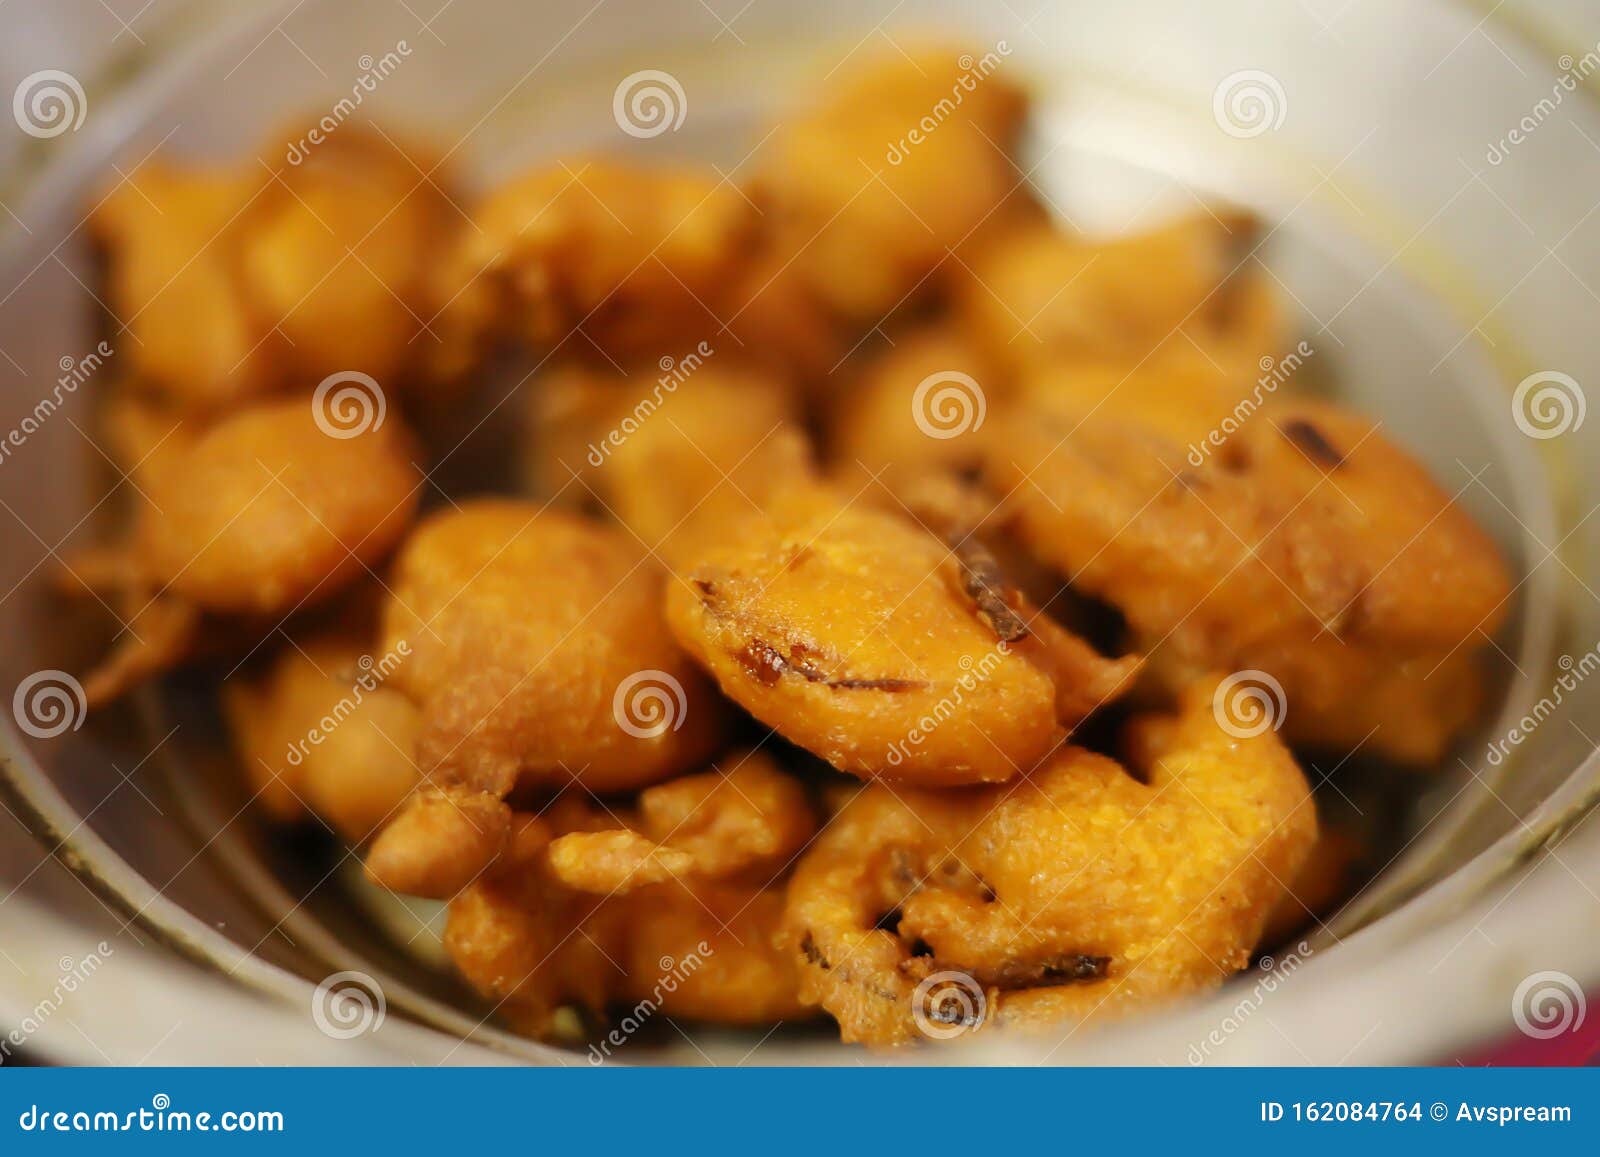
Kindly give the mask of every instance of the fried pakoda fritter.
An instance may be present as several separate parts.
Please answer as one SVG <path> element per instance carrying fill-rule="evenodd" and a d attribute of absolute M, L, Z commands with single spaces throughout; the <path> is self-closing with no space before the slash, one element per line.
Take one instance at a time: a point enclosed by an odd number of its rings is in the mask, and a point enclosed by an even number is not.
<path fill-rule="evenodd" d="M 1277 353 L 1283 345 L 1279 309 L 1262 276 L 1242 268 L 1258 235 L 1254 219 L 1243 213 L 1207 211 L 1126 237 L 1092 241 L 1067 234 L 1048 221 L 1029 221 L 1003 233 L 973 258 L 971 274 L 958 295 L 957 310 L 973 334 L 982 335 L 995 362 L 1018 373 L 1027 368 L 1053 368 L 1076 360 L 1113 359 L 1130 367 L 1166 348 L 1199 347 L 1214 361 L 1251 371 L 1260 355 Z"/>
<path fill-rule="evenodd" d="M 842 485 L 861 484 L 870 478 L 904 498 L 904 491 L 930 473 L 964 474 L 975 471 L 983 459 L 979 447 L 990 407 L 1003 400 L 1001 382 L 970 338 L 949 326 L 931 326 L 896 335 L 893 346 L 864 361 L 830 417 L 828 445 L 830 461 Z"/>
<path fill-rule="evenodd" d="M 116 407 L 112 441 L 129 465 L 136 511 L 127 541 L 67 557 L 64 579 L 70 586 L 105 592 L 119 602 L 132 629 L 121 647 L 85 685 L 92 701 L 105 702 L 184 657 L 203 613 L 243 620 L 271 620 L 330 598 L 387 557 L 414 518 L 421 485 L 410 436 L 397 417 L 332 436 L 309 398 L 259 403 L 239 410 L 208 427 L 193 419 L 177 420 L 135 402 Z M 139 623 L 159 607 L 159 621 Z"/>
<path fill-rule="evenodd" d="M 694 552 L 696 539 L 721 537 L 725 519 L 761 509 L 773 494 L 814 476 L 794 398 L 784 383 L 758 368 L 718 361 L 619 376 L 609 370 L 570 365 L 546 375 L 531 404 L 537 491 L 586 498 L 626 526 L 644 547 L 669 565 Z"/>
<path fill-rule="evenodd" d="M 549 866 L 554 876 L 573 889 L 604 894 L 619 893 L 675 878 L 772 880 L 816 830 L 816 820 L 805 792 L 796 780 L 778 770 L 770 758 L 756 751 L 729 756 L 724 762 L 731 770 L 683 777 L 640 791 L 636 805 L 637 817 L 632 826 L 606 831 L 572 833 L 554 840 L 549 850 Z"/>
<path fill-rule="evenodd" d="M 451 904 L 445 944 L 460 971 L 525 1033 L 550 1036 L 558 1009 L 575 1004 L 600 1017 L 609 1006 L 649 999 L 666 1015 L 727 1024 L 757 1024 L 808 1017 L 812 1011 L 798 999 L 798 970 L 792 954 L 773 944 L 785 904 L 781 880 L 791 857 L 817 827 L 814 812 L 800 787 L 757 752 L 726 760 L 729 769 L 688 776 L 641 792 L 637 810 L 603 811 L 565 796 L 538 816 L 518 815 L 508 855 Z M 610 858 L 606 849 L 618 834 L 633 834 L 646 843 L 661 839 L 693 863 L 683 875 L 652 876 L 649 870 Z"/>
<path fill-rule="evenodd" d="M 1118 694 L 1134 667 L 1132 660 L 1109 660 L 1044 616 L 1034 616 L 1023 600 L 917 526 L 888 512 L 849 502 L 829 488 L 811 486 L 776 497 L 768 510 L 726 524 L 721 544 L 705 552 L 667 591 L 667 615 L 674 634 L 735 702 L 791 740 L 852 774 L 931 786 L 1005 780 L 1041 759 L 1075 723 Z"/>
<path fill-rule="evenodd" d="M 461 222 L 445 191 L 449 178 L 423 176 L 434 165 L 425 153 L 353 124 L 310 153 L 303 164 L 274 173 L 255 160 L 235 168 L 179 168 L 155 159 L 137 168 L 95 207 L 89 226 L 106 256 L 108 307 L 133 340 L 118 343 L 137 388 L 180 410 L 214 412 L 270 391 L 312 386 L 332 373 L 355 369 L 382 382 L 431 376 L 431 365 L 464 367 L 465 354 L 444 350 L 438 334 L 414 342 L 454 288 L 438 279 L 440 260 Z"/>
<path fill-rule="evenodd" d="M 851 798 L 801 859 L 790 883 L 784 935 L 802 962 L 802 995 L 836 1017 L 846 1040 L 893 1046 L 917 1039 L 921 1022 L 939 1024 L 940 1008 L 918 1006 L 920 984 L 940 973 L 961 973 L 971 981 L 973 1006 L 987 1004 L 989 1023 L 1031 1023 L 1038 1019 L 1062 1026 L 1217 984 L 1246 965 L 1267 918 L 1316 840 L 1316 820 L 1307 785 L 1293 758 L 1273 734 L 1238 740 L 1221 728 L 1213 710 L 1214 681 L 1188 688 L 1176 715 L 1139 717 L 1131 724 L 1126 765 L 1069 745 L 1016 784 L 944 793 L 867 788 Z"/>
<path fill-rule="evenodd" d="M 223 700 L 239 759 L 262 804 L 277 819 L 290 823 L 315 813 L 352 844 L 364 841 L 396 812 L 420 778 L 412 754 L 421 718 L 415 704 L 384 682 L 404 656 L 373 657 L 372 639 L 341 629 L 291 643 L 259 678 L 236 676 L 223 687 Z"/>
<path fill-rule="evenodd" d="M 701 301 L 712 299 L 734 273 L 753 236 L 757 218 L 748 202 L 734 189 L 694 169 L 643 169 L 600 158 L 576 158 L 532 171 L 499 187 L 485 198 L 455 260 L 473 270 L 475 288 L 452 307 L 485 312 L 484 322 L 540 347 L 556 345 L 576 327 L 616 355 L 669 348 L 708 317 Z"/>
<path fill-rule="evenodd" d="M 512 500 L 483 499 L 437 515 L 420 525 L 396 560 L 384 613 L 382 650 L 406 644 L 411 654 L 392 682 L 423 710 L 416 757 L 427 782 L 376 842 L 366 864 L 372 879 L 398 891 L 445 898 L 458 892 L 502 850 L 509 831 L 510 808 L 502 801 L 518 784 L 558 789 L 573 782 L 595 791 L 626 790 L 663 779 L 706 760 L 721 740 L 725 716 L 710 686 L 673 643 L 661 613 L 663 577 L 620 531 L 565 511 Z"/>
<path fill-rule="evenodd" d="M 1495 545 L 1416 462 L 1384 438 L 1373 423 L 1326 404 L 1285 400 L 1263 409 L 1196 467 L 1193 452 L 1150 425 L 1084 412 L 1080 408 L 1035 406 L 1017 410 L 986 445 L 988 478 L 1010 501 L 1019 531 L 1031 549 L 1081 589 L 1114 604 L 1126 615 L 1139 644 L 1163 649 L 1154 670 L 1263 669 L 1280 679 L 1288 698 L 1288 735 L 1350 748 L 1365 741 L 1372 750 L 1405 761 L 1434 761 L 1475 701 L 1471 662 L 1458 648 L 1478 633 L 1497 629 L 1511 585 Z M 1441 664 L 1450 668 L 1445 678 L 1429 681 Z"/>
<path fill-rule="evenodd" d="M 950 256 L 991 219 L 1006 212 L 1006 198 L 1023 180 L 1011 161 L 1026 105 L 1020 91 L 995 70 L 1004 63 L 992 53 L 978 61 L 954 48 L 929 48 L 846 68 L 827 85 L 816 108 L 782 123 L 762 150 L 752 192 L 770 218 L 779 250 L 788 253 L 813 293 L 841 316 L 871 325 L 919 292 L 934 289 L 939 267 L 961 268 Z M 936 130 L 929 131 L 929 117 L 938 118 Z"/>

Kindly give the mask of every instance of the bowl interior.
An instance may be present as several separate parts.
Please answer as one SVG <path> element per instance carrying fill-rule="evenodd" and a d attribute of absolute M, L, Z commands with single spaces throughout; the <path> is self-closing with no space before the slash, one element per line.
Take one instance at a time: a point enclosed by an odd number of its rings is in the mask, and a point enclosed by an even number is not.
<path fill-rule="evenodd" d="M 1509 385 L 1534 367 L 1584 374 L 1596 357 L 1548 319 L 1581 309 L 1567 286 L 1514 277 L 1537 257 L 1544 239 L 1508 232 L 1496 200 L 1556 231 L 1572 217 L 1560 191 L 1457 170 L 1447 204 L 1414 154 L 1464 153 L 1521 97 L 1485 90 L 1453 63 L 1418 107 L 1397 114 L 1311 52 L 1290 14 L 1194 17 L 1182 4 L 1134 3 L 1110 20 L 1093 5 L 1068 3 L 1028 21 L 951 4 L 905 4 L 877 31 L 858 4 L 812 4 L 810 18 L 760 5 L 719 28 L 703 5 L 608 5 L 477 3 L 421 29 L 403 5 L 363 1 L 298 7 L 280 26 L 257 19 L 221 35 L 118 105 L 47 175 L 22 216 L 31 232 L 9 252 L 0 281 L 0 426 L 21 429 L 66 363 L 92 351 L 103 326 L 79 209 L 119 163 L 125 171 L 156 147 L 194 156 L 246 156 L 273 126 L 346 97 L 366 58 L 407 47 L 400 66 L 363 97 L 360 115 L 435 134 L 469 178 L 488 181 L 540 157 L 580 148 L 713 160 L 735 181 L 750 172 L 774 109 L 807 96 L 846 55 L 919 28 L 958 26 L 978 46 L 1007 43 L 1007 65 L 1032 82 L 1038 104 L 1029 178 L 1061 214 L 1083 228 L 1119 232 L 1208 199 L 1257 208 L 1273 231 L 1260 259 L 1282 284 L 1312 355 L 1304 382 L 1376 415 L 1496 537 L 1520 580 L 1512 619 L 1493 644 L 1502 675 L 1496 703 L 1439 773 L 1402 784 L 1388 770 L 1312 759 L 1311 779 L 1355 805 L 1395 807 L 1390 863 L 1317 937 L 1326 945 L 1417 908 L 1447 880 L 1487 879 L 1515 855 L 1509 842 L 1569 808 L 1573 771 L 1594 745 L 1576 724 L 1546 722 L 1505 760 L 1489 760 L 1488 747 L 1551 690 L 1557 656 L 1594 647 L 1596 604 L 1573 589 L 1595 573 L 1595 531 L 1584 520 L 1596 482 L 1567 468 L 1600 422 L 1556 444 L 1526 438 L 1511 419 Z M 75 846 L 83 865 L 188 948 L 250 981 L 292 993 L 338 969 L 358 969 L 380 977 L 392 1007 L 484 1045 L 547 1061 L 551 1051 L 501 1032 L 441 964 L 433 910 L 377 901 L 358 884 L 353 853 L 323 836 L 275 833 L 248 807 L 203 679 L 187 677 L 56 737 L 25 736 L 4 716 L 11 790 L 43 829 Z M 119 505 L 119 480 L 90 439 L 92 384 L 70 392 L 0 463 L 0 688 L 8 693 L 40 670 L 82 671 L 108 635 L 101 609 L 64 604 L 49 588 L 56 558 L 104 531 Z M 703 1033 L 689 1028 L 630 1048 L 629 1060 L 779 1062 L 826 1053 L 814 1035 Z M 1222 132 L 1213 115 L 1214 86 L 1247 59 L 1284 78 L 1288 111 L 1281 129 L 1246 141 Z M 612 90 L 638 68 L 669 69 L 689 96 L 683 128 L 648 141 L 624 136 L 611 116 Z M 1445 4 L 1417 9 L 1415 43 L 1447 47 L 1461 14 Z M 1599 680 L 1557 705 L 1574 722 L 1600 704 Z M 1563 240 L 1574 259 L 1600 241 L 1582 220 Z M 1388 42 L 1355 13 L 1345 35 L 1363 46 Z M 527 387 L 513 371 L 489 385 L 491 399 Z M 1570 163 L 1529 149 L 1527 165 Z M 1438 89 L 1458 92 L 1447 116 Z M 1493 221 L 1500 249 L 1481 243 Z"/>

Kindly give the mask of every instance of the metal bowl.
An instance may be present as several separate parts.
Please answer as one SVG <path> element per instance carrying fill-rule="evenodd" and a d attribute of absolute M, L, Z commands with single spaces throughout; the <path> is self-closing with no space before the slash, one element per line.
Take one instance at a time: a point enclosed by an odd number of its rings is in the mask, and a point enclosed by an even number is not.
<path fill-rule="evenodd" d="M 82 128 L 31 142 L 29 190 L 13 209 L 23 227 L 0 253 L 0 348 L 12 366 L 0 383 L 0 508 L 0 690 L 37 688 L 39 672 L 80 670 L 106 639 L 105 624 L 49 594 L 51 560 L 102 530 L 120 482 L 86 436 L 93 384 L 58 390 L 62 372 L 115 373 L 115 355 L 86 363 L 102 333 L 81 210 L 95 190 L 154 150 L 236 158 L 292 115 L 336 109 L 360 89 L 360 114 L 434 133 L 462 168 L 489 180 L 539 156 L 580 146 L 712 159 L 737 180 L 773 110 L 819 86 L 844 57 L 934 28 L 958 32 L 1032 85 L 1039 105 L 1028 177 L 1060 212 L 1085 228 L 1133 228 L 1196 198 L 1221 197 L 1258 209 L 1273 231 L 1263 260 L 1296 307 L 1321 377 L 1416 453 L 1498 539 L 1520 578 L 1511 624 L 1493 641 L 1506 670 L 1499 698 L 1443 769 L 1408 788 L 1390 861 L 1365 890 L 1277 968 L 1162 1016 L 1042 1044 L 996 1038 L 914 1058 L 981 1062 L 1418 1061 L 1445 1059 L 1508 1030 L 1525 977 L 1558 971 L 1579 988 L 1599 983 L 1600 834 L 1582 822 L 1600 789 L 1600 679 L 1582 679 L 1599 658 L 1600 494 L 1600 421 L 1581 422 L 1584 383 L 1600 382 L 1600 351 L 1582 320 L 1599 298 L 1587 272 L 1600 267 L 1600 111 L 1588 83 L 1600 60 L 1596 45 L 1544 46 L 1460 4 L 1314 6 L 1057 2 L 1030 15 L 956 2 L 757 4 L 720 14 L 700 2 L 458 0 L 429 22 L 386 0 L 315 0 L 228 22 L 106 98 L 92 85 Z M 427 912 L 377 902 L 353 882 L 349 852 L 272 833 L 244 803 L 206 688 L 184 681 L 60 735 L 0 712 L 0 754 L 9 805 L 124 917 L 229 980 L 195 997 L 221 1016 L 244 992 L 267 993 L 273 1016 L 302 1028 L 317 985 L 333 973 L 362 972 L 380 984 L 389 1013 L 364 1043 L 363 1058 L 571 1062 L 573 1056 L 502 1032 L 441 965 Z M 840 1047 L 806 1034 L 689 1034 L 627 1053 L 630 1061 L 792 1063 L 845 1059 Z M 645 139 L 619 131 L 612 100 L 621 80 L 644 68 L 668 71 L 684 91 L 681 126 Z M 328 1037 L 312 1060 L 348 1059 Z M 360 83 L 385 58 L 396 62 L 369 88 Z"/>

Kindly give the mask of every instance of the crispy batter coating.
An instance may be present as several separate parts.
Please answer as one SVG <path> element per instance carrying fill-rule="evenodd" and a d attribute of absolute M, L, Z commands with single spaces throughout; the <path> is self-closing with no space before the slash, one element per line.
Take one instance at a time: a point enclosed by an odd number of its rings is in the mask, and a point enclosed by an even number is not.
<path fill-rule="evenodd" d="M 497 329 L 541 348 L 559 344 L 576 328 L 615 357 L 674 351 L 687 335 L 720 325 L 709 303 L 720 302 L 753 246 L 756 215 L 748 200 L 713 174 L 690 168 L 644 168 L 596 157 L 578 157 L 528 172 L 487 195 L 452 261 L 469 272 L 471 288 L 446 310 L 461 327 Z"/>
<path fill-rule="evenodd" d="M 914 524 L 867 505 L 851 505 L 827 488 L 805 486 L 775 500 L 770 511 L 727 524 L 722 544 L 710 550 L 667 591 L 667 614 L 674 634 L 734 701 L 785 736 L 847 772 L 932 786 L 1004 780 L 1041 759 L 1077 721 L 1118 693 L 1133 668 L 1132 660 L 1109 661 L 1043 616 L 1033 618 L 1018 596 L 967 570 L 955 553 Z"/>
<path fill-rule="evenodd" d="M 351 124 L 308 155 L 305 163 L 271 174 L 255 160 L 233 167 L 179 167 L 155 159 L 136 168 L 94 208 L 89 227 L 107 256 L 106 297 L 115 317 L 134 339 L 120 344 L 136 386 L 187 412 L 215 412 L 268 391 L 308 386 L 335 372 L 356 369 L 386 383 L 417 375 L 419 367 L 461 360 L 459 352 L 443 350 L 438 336 L 412 344 L 453 288 L 437 280 L 439 260 L 461 220 L 449 201 L 447 176 L 422 177 L 434 165 L 425 151 Z"/>
<path fill-rule="evenodd" d="M 132 477 L 136 510 L 131 532 L 124 541 L 71 554 L 65 560 L 61 582 L 69 590 L 103 592 L 117 604 L 130 629 L 84 685 L 93 703 L 105 703 L 194 653 L 203 612 L 240 623 L 271 620 L 329 599 L 387 556 L 413 520 L 420 487 L 410 436 L 396 417 L 339 438 L 326 433 L 310 399 L 261 402 L 239 410 L 209 426 L 124 398 L 110 408 L 110 443 Z M 232 628 L 226 623 L 211 634 L 226 635 Z"/>
<path fill-rule="evenodd" d="M 802 826 L 808 836 L 816 819 L 795 785 L 760 755 L 747 756 L 728 778 L 714 771 L 655 788 L 654 818 L 642 823 L 660 835 L 669 821 L 704 870 L 694 877 L 646 883 L 631 879 L 608 891 L 579 871 L 574 849 L 605 851 L 595 837 L 629 834 L 640 816 L 604 811 L 564 796 L 538 817 L 518 815 L 510 854 L 451 903 L 445 946 L 459 969 L 521 1032 L 542 1037 L 552 1034 L 558 1009 L 575 1004 L 598 1016 L 609 1006 L 649 1000 L 663 1015 L 740 1025 L 806 1018 L 812 1011 L 798 999 L 798 970 L 792 954 L 773 944 L 784 907 L 784 891 L 753 880 L 750 868 L 762 863 L 775 882 L 784 867 L 773 859 Z M 729 800 L 726 785 L 735 775 L 740 789 L 755 792 L 758 818 Z"/>
<path fill-rule="evenodd" d="M 986 428 L 990 409 L 1004 398 L 1003 384 L 985 356 L 968 336 L 948 324 L 937 324 L 895 335 L 892 346 L 864 361 L 830 417 L 828 447 L 831 464 L 842 485 L 860 484 L 871 478 L 903 497 L 906 489 L 931 473 L 974 471 L 981 461 L 980 442 Z"/>
<path fill-rule="evenodd" d="M 605 369 L 566 364 L 545 377 L 531 400 L 534 488 L 541 493 L 585 496 L 627 526 L 643 547 L 669 564 L 696 551 L 698 540 L 721 538 L 726 518 L 762 508 L 774 493 L 812 477 L 809 449 L 798 429 L 797 407 L 788 388 L 771 375 L 745 364 L 697 360 L 620 376 Z"/>
<path fill-rule="evenodd" d="M 396 812 L 420 778 L 412 754 L 421 719 L 414 703 L 384 683 L 404 656 L 374 656 L 371 638 L 340 629 L 300 641 L 282 650 L 259 679 L 236 676 L 223 687 L 224 704 L 239 759 L 267 812 L 284 821 L 303 819 L 308 811 L 324 818 L 348 841 L 359 844 Z"/>
<path fill-rule="evenodd" d="M 803 962 L 802 994 L 838 1019 L 845 1039 L 889 1046 L 916 1040 L 919 1024 L 942 1024 L 940 1006 L 919 1006 L 919 983 L 942 972 L 962 973 L 993 1007 L 988 1023 L 1073 1022 L 1216 984 L 1246 964 L 1269 913 L 1317 839 L 1315 814 L 1303 775 L 1275 735 L 1235 740 L 1217 723 L 1211 681 L 1189 688 L 1176 715 L 1139 717 L 1130 728 L 1128 766 L 1069 745 L 1017 784 L 943 793 L 867 788 L 850 800 L 803 857 L 790 883 L 785 935 Z"/>
<path fill-rule="evenodd" d="M 554 840 L 549 851 L 550 870 L 560 881 L 573 889 L 604 894 L 624 892 L 676 878 L 739 878 L 767 884 L 817 830 L 814 812 L 799 782 L 779 771 L 771 758 L 757 751 L 729 756 L 727 770 L 682 777 L 638 793 L 636 829 L 572 833 Z"/>
<path fill-rule="evenodd" d="M 137 470 L 134 478 L 146 500 L 139 507 L 129 559 L 130 573 L 216 613 L 277 615 L 311 599 L 326 598 L 386 556 L 410 524 L 419 497 L 420 475 L 412 462 L 410 437 L 396 417 L 347 437 L 326 434 L 311 401 L 298 399 L 265 403 L 242 410 L 195 434 L 188 423 L 173 428 Z"/>
<path fill-rule="evenodd" d="M 1362 842 L 1351 832 L 1323 826 L 1309 856 L 1291 881 L 1288 891 L 1272 910 L 1262 934 L 1261 946 L 1270 949 L 1282 943 L 1316 919 L 1321 919 L 1350 894 L 1354 883 L 1356 865 L 1365 852 Z"/>
<path fill-rule="evenodd" d="M 820 103 L 803 116 L 786 118 L 761 153 L 752 195 L 766 207 L 781 248 L 790 252 L 813 292 L 843 317 L 873 323 L 920 290 L 934 289 L 934 271 L 947 263 L 959 269 L 948 257 L 1001 208 L 1021 178 L 1011 159 L 1025 106 L 1021 92 L 1004 76 L 1004 61 L 991 53 L 978 60 L 954 47 L 929 47 L 847 66 L 822 89 Z"/>
<path fill-rule="evenodd" d="M 1385 723 L 1366 740 L 1374 750 L 1400 760 L 1433 761 L 1471 704 L 1475 669 L 1463 660 L 1432 688 L 1424 685 L 1439 662 L 1480 630 L 1491 635 L 1502 619 L 1511 583 L 1493 542 L 1413 460 L 1382 436 L 1372 422 L 1319 402 L 1281 401 L 1259 411 L 1209 456 L 1164 436 L 1152 426 L 1064 407 L 1031 406 L 1004 420 L 987 456 L 987 476 L 1011 500 L 1018 528 L 1032 550 L 1082 589 L 1120 607 L 1144 645 L 1163 644 L 1181 668 L 1265 669 L 1281 680 L 1287 694 L 1289 735 L 1349 747 L 1363 742 L 1375 721 Z"/>
<path fill-rule="evenodd" d="M 384 651 L 406 644 L 413 653 L 394 680 L 423 710 L 417 756 L 429 785 L 377 840 L 366 864 L 372 878 L 395 890 L 435 896 L 452 896 L 495 856 L 506 838 L 510 810 L 501 801 L 517 785 L 559 788 L 573 781 L 600 792 L 622 790 L 657 781 L 706 760 L 722 737 L 724 715 L 710 687 L 672 642 L 661 615 L 662 575 L 640 557 L 624 533 L 558 509 L 512 500 L 483 499 L 434 516 L 416 530 L 396 561 L 384 618 Z"/>
<path fill-rule="evenodd" d="M 1208 211 L 1191 215 L 1138 234 L 1094 241 L 1064 233 L 1047 221 L 1028 221 L 998 236 L 973 258 L 971 274 L 958 295 L 958 309 L 973 332 L 986 338 L 996 363 L 1017 370 L 1088 358 L 1108 358 L 1131 365 L 1161 349 L 1197 344 L 1225 362 L 1232 341 L 1247 365 L 1282 348 L 1280 313 L 1261 276 L 1241 267 L 1257 237 L 1256 221 L 1245 213 Z"/>
<path fill-rule="evenodd" d="M 105 252 L 105 300 L 133 340 L 117 343 L 137 381 L 183 409 L 216 409 L 264 391 L 275 383 L 270 360 L 277 347 L 263 348 L 264 330 L 239 288 L 236 255 L 242 209 L 265 193 L 265 171 L 180 168 L 152 158 L 112 190 L 89 215 L 90 233 Z"/>

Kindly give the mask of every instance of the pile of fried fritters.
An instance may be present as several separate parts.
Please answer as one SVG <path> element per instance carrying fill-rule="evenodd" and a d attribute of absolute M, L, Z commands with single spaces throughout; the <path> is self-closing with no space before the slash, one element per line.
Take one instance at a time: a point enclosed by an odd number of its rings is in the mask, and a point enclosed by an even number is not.
<path fill-rule="evenodd" d="M 299 164 L 140 165 L 93 210 L 122 375 L 98 400 L 105 448 L 132 482 L 123 534 L 68 557 L 63 581 L 118 608 L 127 630 L 85 684 L 95 704 L 185 663 L 215 670 L 242 769 L 275 821 L 320 821 L 363 852 L 370 886 L 449 902 L 446 949 L 462 975 L 518 1030 L 547 1040 L 603 1030 L 608 1012 L 649 998 L 671 1019 L 749 1026 L 831 1015 L 845 1040 L 887 1047 L 1004 1025 L 1059 1029 L 1216 985 L 1340 896 L 1356 841 L 1324 824 L 1292 750 L 1373 755 L 1396 769 L 1439 762 L 1486 694 L 1478 646 L 1499 627 L 1511 585 L 1492 542 L 1374 421 L 1302 395 L 1274 367 L 1296 351 L 1248 214 L 1216 204 L 1112 240 L 1081 236 L 1057 220 L 1028 181 L 1023 89 L 954 45 L 847 65 L 766 135 L 742 174 L 591 156 L 557 158 L 488 191 L 470 194 L 430 151 L 373 125 L 342 124 Z M 515 484 L 470 494 L 437 481 L 472 426 L 515 415 Z"/>

